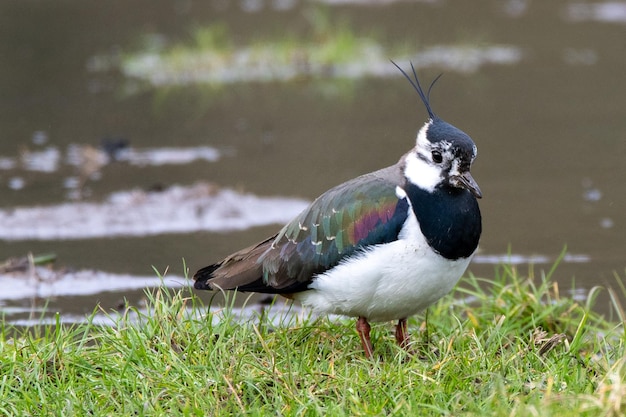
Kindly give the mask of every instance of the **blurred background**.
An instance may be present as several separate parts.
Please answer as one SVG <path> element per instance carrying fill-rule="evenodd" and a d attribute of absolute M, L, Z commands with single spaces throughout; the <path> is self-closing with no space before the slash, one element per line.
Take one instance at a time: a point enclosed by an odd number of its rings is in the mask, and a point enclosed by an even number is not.
<path fill-rule="evenodd" d="M 480 202 L 485 226 L 479 253 L 468 270 L 477 276 L 492 277 L 502 261 L 540 277 L 564 254 L 552 278 L 581 298 L 594 285 L 614 285 L 625 269 L 626 89 L 626 1 L 526 0 L 443 1 L 291 0 L 111 0 L 104 2 L 69 0 L 5 0 L 0 3 L 0 284 L 0 305 L 6 321 L 26 325 L 59 311 L 63 321 L 81 320 L 99 304 L 106 310 L 141 303 L 143 288 L 159 284 L 156 269 L 172 287 L 186 286 L 185 270 L 193 271 L 271 234 L 325 190 L 355 176 L 395 163 L 414 143 L 415 134 L 428 117 L 415 92 L 389 60 L 407 69 L 413 61 L 424 85 L 443 72 L 430 97 L 435 112 L 473 137 L 480 151 L 472 171 L 485 196 Z"/>

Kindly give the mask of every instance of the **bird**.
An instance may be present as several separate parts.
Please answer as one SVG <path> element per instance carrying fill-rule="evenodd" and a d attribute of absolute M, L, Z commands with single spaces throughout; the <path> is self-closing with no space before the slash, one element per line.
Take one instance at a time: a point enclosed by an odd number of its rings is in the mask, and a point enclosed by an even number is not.
<path fill-rule="evenodd" d="M 482 230 L 482 220 L 478 202 L 483 193 L 469 171 L 477 155 L 477 147 L 469 135 L 435 115 L 430 103 L 430 93 L 439 75 L 424 92 L 412 62 L 411 67 L 413 78 L 396 63 L 391 60 L 416 91 L 428 114 L 428 119 L 418 131 L 414 146 L 393 165 L 352 179 L 326 191 L 277 233 L 260 242 L 234 253 L 220 261 L 200 269 L 194 275 L 194 288 L 200 290 L 231 290 L 281 295 L 296 300 L 318 314 L 334 314 L 356 318 L 356 329 L 366 358 L 374 359 L 374 351 L 370 336 L 370 322 L 398 321 L 395 327 L 395 343 L 408 352 L 412 352 L 406 319 L 424 310 L 452 290 L 465 271 L 477 249 Z"/>

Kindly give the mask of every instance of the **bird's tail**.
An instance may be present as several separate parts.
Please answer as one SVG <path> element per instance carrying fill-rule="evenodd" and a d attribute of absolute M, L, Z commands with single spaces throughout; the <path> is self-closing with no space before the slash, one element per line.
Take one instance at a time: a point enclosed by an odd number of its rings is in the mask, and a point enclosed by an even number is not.
<path fill-rule="evenodd" d="M 220 263 L 207 266 L 199 270 L 195 273 L 193 277 L 194 281 L 194 288 L 198 290 L 215 290 L 208 281 L 213 277 L 213 272 L 222 265 Z"/>

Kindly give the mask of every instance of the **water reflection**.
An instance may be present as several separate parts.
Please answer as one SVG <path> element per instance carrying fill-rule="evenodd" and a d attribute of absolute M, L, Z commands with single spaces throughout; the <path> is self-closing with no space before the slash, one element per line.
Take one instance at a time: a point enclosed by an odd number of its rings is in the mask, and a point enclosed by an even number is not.
<path fill-rule="evenodd" d="M 0 210 L 0 240 L 51 240 L 105 238 L 120 236 L 147 236 L 168 233 L 178 233 L 204 231 L 221 232 L 246 229 L 257 226 L 288 222 L 308 205 L 308 201 L 299 199 L 279 197 L 261 197 L 221 188 L 209 183 L 200 183 L 190 186 L 174 186 L 158 191 L 133 190 L 114 192 L 102 202 L 77 202 L 46 206 L 20 207 Z"/>
<path fill-rule="evenodd" d="M 85 166 L 92 165 L 99 169 L 112 162 L 122 162 L 137 166 L 183 165 L 197 161 L 216 162 L 225 155 L 233 156 L 233 149 L 219 149 L 209 146 L 187 147 L 165 147 L 141 149 L 127 146 L 117 147 L 119 149 L 109 149 L 103 146 L 99 147 L 81 144 L 70 144 L 63 153 L 57 146 L 49 146 L 39 150 L 23 149 L 19 157 L 0 155 L 0 170 L 9 171 L 20 170 L 49 173 L 54 173 L 60 169 L 62 163 L 89 171 Z"/>
<path fill-rule="evenodd" d="M 57 270 L 45 267 L 36 267 L 23 272 L 19 271 L 8 273 L 0 273 L 0 278 L 5 285 L 5 289 L 0 295 L 0 300 L 43 299 L 57 297 L 62 297 L 94 295 L 106 292 L 122 292 L 136 289 L 151 288 L 162 286 L 170 288 L 179 288 L 189 284 L 185 278 L 178 276 L 168 275 L 162 278 L 155 276 L 136 276 L 125 274 L 118 274 L 102 271 L 91 270 L 71 271 L 61 269 Z"/>
<path fill-rule="evenodd" d="M 588 3 L 586 2 L 575 2 L 569 5 L 568 4 L 566 16 L 569 20 L 577 22 L 584 21 L 594 21 L 626 24 L 626 2 L 618 1 L 609 1 L 607 2 Z"/>
<path fill-rule="evenodd" d="M 136 3 L 114 0 L 96 6 L 82 2 L 45 3 L 4 2 L 0 4 L 0 52 L 8 64 L 0 68 L 2 118 L 0 122 L 0 260 L 30 252 L 59 253 L 60 269 L 92 268 L 91 275 L 148 285 L 150 261 L 165 259 L 172 264 L 185 257 L 193 269 L 273 233 L 314 197 L 342 181 L 391 164 L 410 147 L 424 118 L 415 105 L 417 100 L 388 59 L 407 65 L 410 59 L 429 80 L 442 71 L 446 73 L 433 92 L 435 110 L 472 135 L 480 150 L 474 172 L 486 196 L 481 203 L 485 226 L 480 252 L 470 269 L 476 275 L 491 276 L 498 261 L 549 269 L 566 244 L 569 252 L 553 276 L 567 289 L 575 276 L 580 291 L 609 282 L 624 269 L 625 146 L 623 29 L 625 2 L 536 2 L 516 0 L 476 2 L 331 0 L 312 2 L 288 0 L 151 3 Z M 105 298 L 141 297 L 130 287 L 92 296 L 62 295 L 77 284 L 61 275 L 49 292 L 51 308 L 76 319 Z M 199 29 L 223 25 L 227 30 L 226 49 L 218 42 L 207 62 L 195 54 L 218 33 Z M 33 288 L 2 274 L 3 287 L 23 288 L 25 298 Z M 28 302 L 15 298 L 0 307 L 11 313 Z M 75 273 L 97 292 L 97 279 Z M 212 89 L 198 84 L 203 79 L 220 86 Z M 352 85 L 347 92 L 340 77 Z"/>
<path fill-rule="evenodd" d="M 437 45 L 412 54 L 399 56 L 370 41 L 362 41 L 359 51 L 352 51 L 353 55 L 348 62 L 331 64 L 310 55 L 310 47 L 302 47 L 302 52 L 295 51 L 288 54 L 288 60 L 284 59 L 284 48 L 271 46 L 223 52 L 199 51 L 177 52 L 175 57 L 152 52 L 137 54 L 122 63 L 122 71 L 126 76 L 147 81 L 156 87 L 202 83 L 217 85 L 246 82 L 257 82 L 292 81 L 302 77 L 341 78 L 355 79 L 365 77 L 400 77 L 399 72 L 389 64 L 390 57 L 401 63 L 405 70 L 410 70 L 407 62 L 412 61 L 417 69 L 435 67 L 450 71 L 473 72 L 485 65 L 512 65 L 519 62 L 523 56 L 521 49 L 510 45 L 476 46 L 472 45 Z"/>

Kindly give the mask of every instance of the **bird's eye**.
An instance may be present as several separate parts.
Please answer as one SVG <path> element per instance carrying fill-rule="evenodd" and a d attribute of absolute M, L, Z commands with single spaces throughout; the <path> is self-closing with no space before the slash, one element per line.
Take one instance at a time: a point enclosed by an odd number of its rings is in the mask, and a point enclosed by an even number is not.
<path fill-rule="evenodd" d="M 436 163 L 441 163 L 443 160 L 442 154 L 438 151 L 433 151 L 432 154 L 432 160 Z"/>

